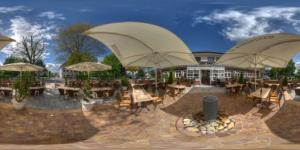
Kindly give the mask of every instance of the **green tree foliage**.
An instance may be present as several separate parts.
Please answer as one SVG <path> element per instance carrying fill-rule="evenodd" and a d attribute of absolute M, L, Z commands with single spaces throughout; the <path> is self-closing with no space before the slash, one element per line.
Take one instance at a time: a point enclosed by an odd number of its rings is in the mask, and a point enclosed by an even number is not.
<path fill-rule="evenodd" d="M 24 62 L 26 61 L 22 58 L 20 58 L 13 56 L 9 56 L 11 57 L 7 57 L 4 61 L 3 64 L 8 64 L 15 63 Z"/>
<path fill-rule="evenodd" d="M 145 77 L 145 73 L 143 69 L 142 68 L 138 70 L 137 76 L 140 78 L 144 78 Z"/>
<path fill-rule="evenodd" d="M 32 84 L 34 80 L 34 79 L 31 73 L 29 72 L 23 72 L 25 73 L 21 73 L 23 74 L 17 78 L 19 79 L 16 79 L 13 85 L 13 89 L 14 87 L 16 94 L 15 92 L 15 97 L 16 101 L 21 102 L 29 95 L 30 87 Z"/>
<path fill-rule="evenodd" d="M 102 76 L 105 76 L 107 78 L 118 78 L 122 76 L 126 76 L 125 69 L 122 65 L 118 59 L 114 54 L 111 54 L 107 56 L 103 59 L 102 63 L 105 64 L 112 66 L 112 70 L 102 72 Z"/>
<path fill-rule="evenodd" d="M 77 62 L 87 58 L 87 59 L 93 56 L 92 58 L 94 58 L 100 55 L 104 50 L 104 45 L 99 42 L 96 40 L 83 34 L 84 31 L 86 31 L 92 27 L 92 25 L 84 23 L 79 23 L 71 25 L 65 28 L 60 29 L 60 30 L 57 37 L 57 42 L 58 48 L 57 50 L 58 60 L 62 62 L 66 61 L 66 57 L 72 59 L 67 61 L 73 62 L 71 61 Z"/>
<path fill-rule="evenodd" d="M 239 83 L 242 84 L 244 83 L 244 74 L 242 72 L 239 77 Z"/>
<path fill-rule="evenodd" d="M 292 61 L 294 60 L 290 60 L 286 68 L 272 68 L 270 71 L 270 77 L 273 79 L 278 79 L 284 76 L 293 77 L 295 74 L 296 66 L 295 68 L 295 63 Z"/>
<path fill-rule="evenodd" d="M 172 71 L 170 71 L 169 74 L 168 82 L 166 83 L 170 84 L 173 84 L 174 80 L 174 72 Z"/>
<path fill-rule="evenodd" d="M 83 53 L 77 52 L 73 52 L 68 58 L 65 64 L 65 66 L 67 66 L 82 62 L 97 62 L 97 58 L 88 52 L 81 52 Z"/>

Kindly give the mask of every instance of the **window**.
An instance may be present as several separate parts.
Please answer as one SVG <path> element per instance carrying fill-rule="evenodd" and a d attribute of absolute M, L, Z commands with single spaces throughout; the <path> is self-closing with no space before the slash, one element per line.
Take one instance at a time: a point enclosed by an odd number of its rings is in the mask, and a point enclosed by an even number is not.
<path fill-rule="evenodd" d="M 201 57 L 197 57 L 195 58 L 198 63 L 201 63 Z"/>
<path fill-rule="evenodd" d="M 215 60 L 214 57 L 208 57 L 208 62 L 209 64 L 213 64 Z"/>

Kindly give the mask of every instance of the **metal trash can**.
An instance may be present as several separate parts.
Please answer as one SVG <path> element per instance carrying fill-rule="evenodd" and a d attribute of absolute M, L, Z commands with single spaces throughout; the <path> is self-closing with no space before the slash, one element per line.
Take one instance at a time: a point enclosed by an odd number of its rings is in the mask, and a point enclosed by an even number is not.
<path fill-rule="evenodd" d="M 207 121 L 215 120 L 217 119 L 218 103 L 218 98 L 215 96 L 205 96 L 203 99 L 203 109 L 204 119 Z"/>

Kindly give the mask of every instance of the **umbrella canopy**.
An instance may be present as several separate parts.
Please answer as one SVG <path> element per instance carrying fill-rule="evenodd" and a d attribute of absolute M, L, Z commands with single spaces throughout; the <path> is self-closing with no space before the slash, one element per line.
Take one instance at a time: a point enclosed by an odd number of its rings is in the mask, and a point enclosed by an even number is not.
<path fill-rule="evenodd" d="M 123 22 L 119 23 L 114 23 L 110 24 L 102 25 L 92 28 L 85 32 L 88 36 L 95 38 L 100 41 L 105 45 L 112 50 L 117 57 L 119 59 L 123 66 L 128 67 L 126 66 L 146 67 L 163 68 L 177 66 L 195 65 L 197 63 L 194 57 L 188 48 L 182 40 L 178 38 L 175 34 L 161 27 L 154 25 L 145 23 L 135 22 Z"/>
<path fill-rule="evenodd" d="M 255 68 L 255 82 L 256 80 L 256 68 L 263 68 L 267 66 L 270 67 L 275 67 L 282 68 L 286 67 L 289 61 L 297 54 L 300 49 L 300 37 L 299 35 L 284 33 L 279 33 L 275 34 L 268 34 L 251 38 L 242 42 L 238 44 L 232 48 L 217 61 L 217 64 L 221 64 L 227 66 L 237 67 L 242 68 Z"/>
<path fill-rule="evenodd" d="M 112 68 L 111 66 L 99 63 L 93 62 L 81 62 L 83 63 L 79 63 L 72 65 L 66 67 L 67 70 L 80 71 L 88 71 L 86 72 L 95 71 L 102 71 L 111 70 Z"/>
<path fill-rule="evenodd" d="M 44 68 L 39 66 L 27 63 L 10 63 L 12 64 L 8 64 L 1 66 L 0 65 L 0 70 L 5 71 L 16 71 L 20 72 L 29 71 L 43 71 L 44 69 Z"/>
<path fill-rule="evenodd" d="M 237 67 L 244 68 L 264 68 L 265 66 L 282 68 L 287 66 L 288 62 L 297 54 L 300 49 L 300 37 L 299 35 L 284 33 L 279 33 L 275 34 L 268 34 L 251 38 L 242 42 L 238 44 L 232 48 L 217 61 L 217 64 L 221 64 L 227 66 Z"/>
<path fill-rule="evenodd" d="M 14 40 L 8 37 L 1 35 L 0 36 L 0 49 L 1 49 L 11 42 L 14 41 Z"/>

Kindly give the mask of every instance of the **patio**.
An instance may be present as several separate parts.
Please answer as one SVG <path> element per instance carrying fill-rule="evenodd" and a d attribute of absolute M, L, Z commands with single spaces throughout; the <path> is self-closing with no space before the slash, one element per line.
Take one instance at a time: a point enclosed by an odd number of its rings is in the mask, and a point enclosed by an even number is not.
<path fill-rule="evenodd" d="M 209 88 L 194 88 L 188 93 L 178 100 L 171 99 L 166 99 L 163 106 L 159 109 L 148 111 L 142 111 L 138 114 L 132 113 L 128 111 L 119 111 L 114 105 L 108 104 L 97 106 L 93 112 L 88 113 L 84 113 L 79 109 L 53 110 L 49 110 L 28 108 L 20 112 L 16 111 L 7 104 L 0 104 L 1 110 L 0 115 L 2 119 L 0 132 L 1 136 L 0 140 L 1 148 L 19 148 L 48 149 L 67 148 L 71 149 L 80 148 L 97 148 L 101 147 L 108 148 L 175 148 L 179 149 L 184 148 L 278 148 L 295 148 L 299 147 L 300 139 L 300 130 L 299 111 L 300 103 L 295 101 L 287 101 L 283 107 L 277 112 L 273 112 L 266 110 L 260 110 L 256 107 L 253 107 L 253 102 L 243 96 L 226 94 L 225 89 L 213 87 Z M 199 112 L 202 108 L 202 97 L 208 95 L 216 95 L 219 99 L 219 109 L 228 112 L 236 120 L 236 124 L 235 128 L 227 132 L 202 136 L 197 136 L 187 135 L 181 132 L 177 123 L 180 118 L 187 113 Z M 18 144 L 27 144 L 26 146 Z M 38 146 L 35 144 L 43 144 Z"/>

